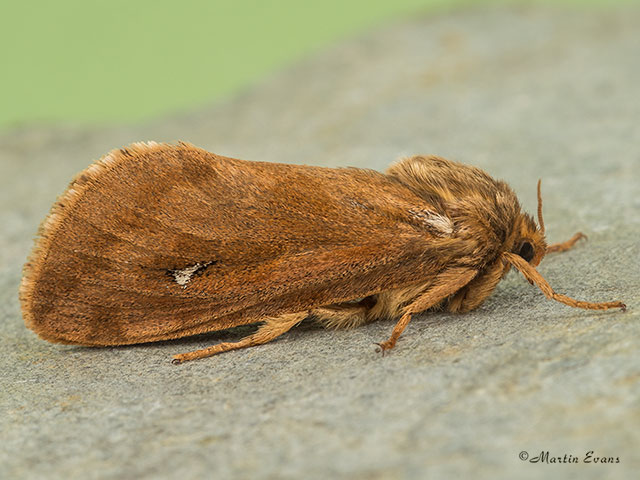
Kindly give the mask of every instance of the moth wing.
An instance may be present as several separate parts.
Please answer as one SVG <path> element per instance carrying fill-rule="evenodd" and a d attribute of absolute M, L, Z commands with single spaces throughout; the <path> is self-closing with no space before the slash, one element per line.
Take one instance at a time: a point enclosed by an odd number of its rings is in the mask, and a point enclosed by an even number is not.
<path fill-rule="evenodd" d="M 404 184 L 372 170 L 342 169 L 243 161 L 218 156 L 189 145 L 135 144 L 107 155 L 75 177 L 41 226 L 36 244 L 25 268 L 20 294 L 25 322 L 42 337 L 57 342 L 93 345 L 131 344 L 173 338 L 259 321 L 263 318 L 358 298 L 392 288 L 425 280 L 451 265 L 474 247 L 453 236 L 452 220 L 409 190 Z"/>

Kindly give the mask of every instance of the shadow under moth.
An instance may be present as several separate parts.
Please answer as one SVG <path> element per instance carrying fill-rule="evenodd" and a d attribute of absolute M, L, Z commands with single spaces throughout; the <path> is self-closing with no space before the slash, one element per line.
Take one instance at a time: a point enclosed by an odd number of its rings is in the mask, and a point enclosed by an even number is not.
<path fill-rule="evenodd" d="M 522 210 L 512 188 L 479 169 L 434 156 L 416 156 L 394 163 L 385 173 L 359 168 L 332 168 L 246 161 L 219 156 L 187 144 L 138 143 L 113 151 L 75 177 L 41 225 L 33 249 L 25 266 L 19 295 L 26 325 L 47 341 L 90 346 L 126 345 L 166 340 L 248 324 L 262 323 L 256 332 L 236 342 L 226 342 L 174 357 L 174 364 L 271 341 L 309 316 L 329 328 L 355 327 L 384 317 L 398 320 L 389 339 L 378 344 L 382 351 L 392 349 L 413 315 L 431 309 L 465 313 L 481 305 L 512 266 L 549 298 L 573 307 L 601 310 L 626 307 L 619 301 L 596 303 L 578 300 L 556 293 L 535 269 L 546 253 L 567 250 L 585 235 L 578 233 L 566 242 L 546 246 L 540 189 L 538 181 L 538 224 Z"/>

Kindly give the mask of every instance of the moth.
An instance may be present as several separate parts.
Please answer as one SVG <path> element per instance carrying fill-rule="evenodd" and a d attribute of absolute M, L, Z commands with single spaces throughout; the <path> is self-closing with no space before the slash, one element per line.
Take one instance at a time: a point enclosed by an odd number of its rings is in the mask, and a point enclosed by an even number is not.
<path fill-rule="evenodd" d="M 88 346 L 126 345 L 172 339 L 259 322 L 258 331 L 235 342 L 225 342 L 173 357 L 174 364 L 272 341 L 309 316 L 328 328 L 349 328 L 386 317 L 398 321 L 389 338 L 377 344 L 383 352 L 392 349 L 414 314 L 433 309 L 462 313 L 479 307 L 513 266 L 531 283 L 537 285 L 547 297 L 572 307 L 601 310 L 626 307 L 620 300 L 598 303 L 576 300 L 555 292 L 535 268 L 547 253 L 567 250 L 585 235 L 578 233 L 565 242 L 546 246 L 539 181 L 537 223 L 521 210 L 517 197 L 506 182 L 495 180 L 482 170 L 435 156 L 414 156 L 395 163 L 384 173 L 360 168 L 332 168 L 247 161 L 216 155 L 187 144 L 137 143 L 108 154 L 76 176 L 41 225 L 33 249 L 25 265 L 19 294 L 25 324 L 47 341 Z"/>

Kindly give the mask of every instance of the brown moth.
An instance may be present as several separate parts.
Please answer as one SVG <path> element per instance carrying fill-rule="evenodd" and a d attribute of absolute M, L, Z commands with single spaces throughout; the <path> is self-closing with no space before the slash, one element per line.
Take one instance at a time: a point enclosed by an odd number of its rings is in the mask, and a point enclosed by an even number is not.
<path fill-rule="evenodd" d="M 573 307 L 601 310 L 626 307 L 619 301 L 596 303 L 576 300 L 556 293 L 535 269 L 547 252 L 567 250 L 585 235 L 578 233 L 566 242 L 546 246 L 538 182 L 538 225 L 521 208 L 511 187 L 479 169 L 434 156 L 413 156 L 391 166 L 385 174 L 365 169 L 320 167 L 246 161 L 219 156 L 186 144 L 138 143 L 113 151 L 75 177 L 42 224 L 32 252 L 24 268 L 20 297 L 25 324 L 47 341 L 90 346 L 126 345 L 165 340 L 261 322 L 258 331 L 234 343 L 220 343 L 209 348 L 174 356 L 175 364 L 273 340 L 310 315 L 328 328 L 353 327 L 385 317 L 398 320 L 389 339 L 379 344 L 383 352 L 392 348 L 414 314 L 436 308 L 452 312 L 467 312 L 477 307 L 487 298 L 512 265 L 549 298 Z"/>

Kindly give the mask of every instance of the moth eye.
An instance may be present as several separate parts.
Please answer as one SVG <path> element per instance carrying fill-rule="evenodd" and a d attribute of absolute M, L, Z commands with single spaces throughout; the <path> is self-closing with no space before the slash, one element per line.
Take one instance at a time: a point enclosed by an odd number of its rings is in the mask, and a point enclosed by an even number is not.
<path fill-rule="evenodd" d="M 529 262 L 533 259 L 534 255 L 534 249 L 531 243 L 526 241 L 521 244 L 517 254 L 521 257 L 526 261 Z"/>

